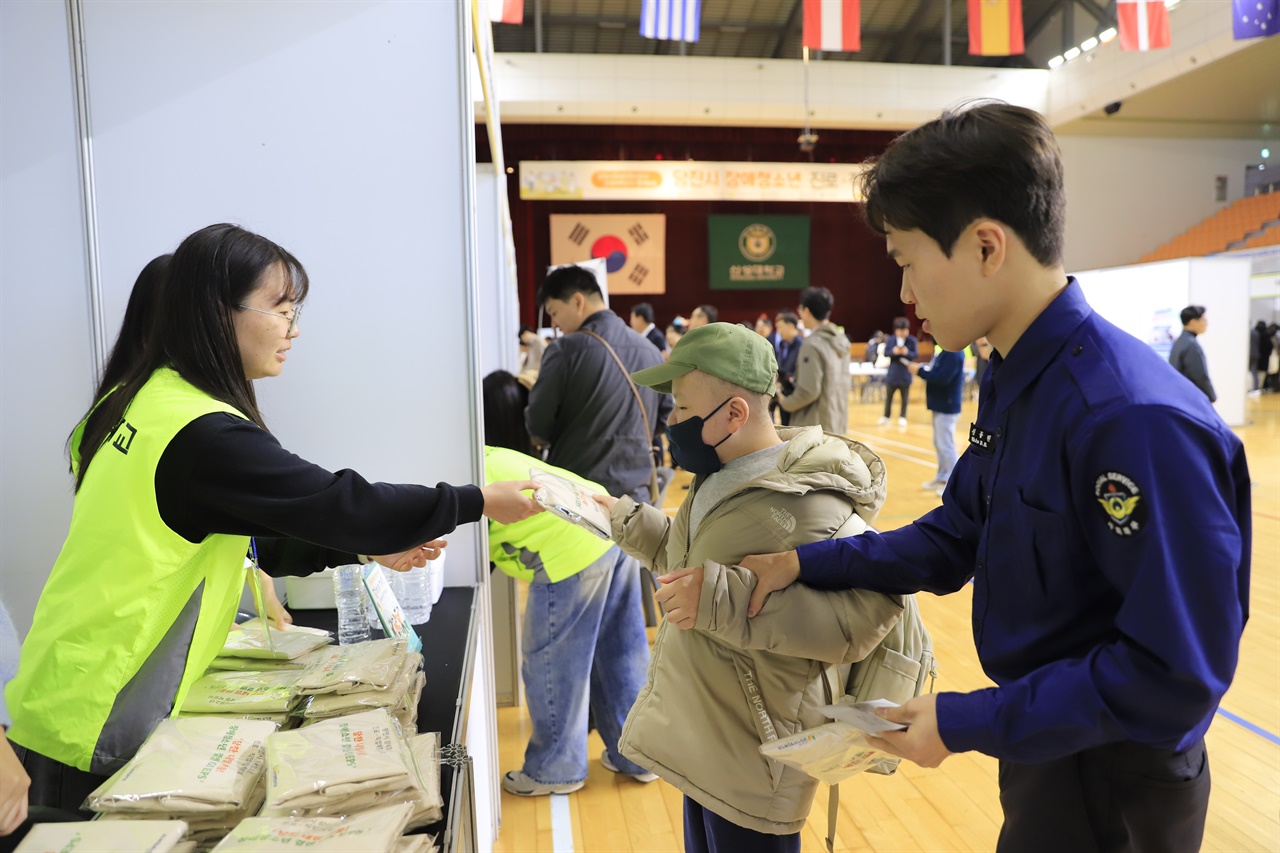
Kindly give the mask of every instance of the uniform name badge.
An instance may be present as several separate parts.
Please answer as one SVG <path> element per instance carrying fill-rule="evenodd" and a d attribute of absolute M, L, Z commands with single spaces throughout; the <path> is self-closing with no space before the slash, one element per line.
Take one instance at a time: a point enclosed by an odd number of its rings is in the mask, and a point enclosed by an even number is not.
<path fill-rule="evenodd" d="M 976 449 L 985 455 L 990 455 L 994 448 L 997 440 L 996 433 L 985 430 L 980 427 L 975 423 L 971 423 L 970 429 L 969 440 L 970 446 Z"/>

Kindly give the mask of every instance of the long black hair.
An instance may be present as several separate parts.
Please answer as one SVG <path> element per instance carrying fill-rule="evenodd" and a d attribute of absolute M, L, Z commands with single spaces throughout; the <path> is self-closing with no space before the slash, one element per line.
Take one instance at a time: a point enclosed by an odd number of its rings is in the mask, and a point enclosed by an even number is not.
<path fill-rule="evenodd" d="M 491 446 L 508 448 L 531 456 L 535 452 L 526 427 L 524 415 L 528 402 L 528 391 L 511 373 L 501 370 L 490 373 L 482 381 L 484 416 L 484 444 Z"/>
<path fill-rule="evenodd" d="M 233 320 L 235 313 L 259 284 L 264 273 L 278 265 L 284 267 L 286 285 L 273 304 L 304 301 L 310 283 L 300 261 L 276 243 L 233 224 L 215 224 L 202 229 L 185 238 L 171 257 L 166 285 L 160 287 L 151 334 L 145 334 L 141 355 L 125 368 L 114 392 L 96 402 L 87 415 L 81 447 L 81 461 L 75 485 L 78 491 L 94 455 L 115 430 L 137 393 L 156 369 L 169 365 L 187 381 L 214 398 L 229 405 L 265 429 L 265 423 L 258 408 L 252 383 L 245 377 Z"/>
<path fill-rule="evenodd" d="M 117 338 L 105 365 L 93 399 L 99 400 L 124 380 L 130 368 L 141 359 L 147 341 L 150 337 L 161 290 L 167 281 L 172 254 L 165 254 L 155 258 L 147 264 L 139 274 L 132 289 Z"/>

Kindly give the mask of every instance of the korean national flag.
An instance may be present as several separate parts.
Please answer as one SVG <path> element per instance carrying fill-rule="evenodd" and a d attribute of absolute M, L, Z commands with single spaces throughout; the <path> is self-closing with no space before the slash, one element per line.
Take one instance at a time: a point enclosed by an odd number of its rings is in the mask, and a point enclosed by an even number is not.
<path fill-rule="evenodd" d="M 646 38 L 695 42 L 699 41 L 700 23 L 700 0 L 643 0 L 642 5 L 640 34 Z"/>

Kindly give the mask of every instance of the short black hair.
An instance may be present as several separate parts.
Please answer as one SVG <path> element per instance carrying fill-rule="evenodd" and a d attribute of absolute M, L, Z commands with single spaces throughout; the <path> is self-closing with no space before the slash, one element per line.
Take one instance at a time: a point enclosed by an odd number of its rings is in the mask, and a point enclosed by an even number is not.
<path fill-rule="evenodd" d="M 798 326 L 799 322 L 799 318 L 794 312 L 788 311 L 782 311 L 777 314 L 776 319 L 778 323 L 786 323 L 792 326 Z"/>
<path fill-rule="evenodd" d="M 834 305 L 834 297 L 828 289 L 823 287 L 810 287 L 803 290 L 800 295 L 799 304 L 810 311 L 817 320 L 826 320 L 829 316 Z"/>
<path fill-rule="evenodd" d="M 643 302 L 637 304 L 630 309 L 632 314 L 641 317 L 647 323 L 654 323 L 654 316 L 653 309 L 650 303 Z"/>
<path fill-rule="evenodd" d="M 1039 264 L 1048 267 L 1062 263 L 1066 209 L 1061 151 L 1047 122 L 1038 112 L 998 101 L 972 101 L 896 138 L 860 177 L 866 222 L 877 232 L 919 230 L 933 239 L 948 258 L 962 231 L 979 218 L 992 218 L 1012 228 Z"/>
<path fill-rule="evenodd" d="M 1189 305 L 1180 312 L 1180 318 L 1183 325 L 1185 326 L 1193 320 L 1200 319 L 1206 312 L 1205 306 Z"/>
<path fill-rule="evenodd" d="M 905 317 L 901 316 L 896 318 L 893 323 L 893 329 L 910 329 L 910 321 Z"/>
<path fill-rule="evenodd" d="M 549 298 L 565 302 L 575 293 L 582 293 L 588 297 L 603 297 L 594 273 L 581 267 L 571 265 L 554 270 L 546 276 L 536 295 L 536 302 L 539 307 L 543 306 Z"/>
<path fill-rule="evenodd" d="M 708 304 L 704 304 L 697 306 L 696 310 L 700 310 L 707 317 L 708 323 L 714 323 L 718 321 L 718 311 L 715 306 Z"/>
<path fill-rule="evenodd" d="M 508 372 L 499 370 L 485 376 L 482 382 L 484 434 L 483 441 L 487 446 L 508 448 L 529 455 L 533 454 L 534 450 L 525 425 L 524 411 L 528 403 L 528 392 L 515 376 Z"/>

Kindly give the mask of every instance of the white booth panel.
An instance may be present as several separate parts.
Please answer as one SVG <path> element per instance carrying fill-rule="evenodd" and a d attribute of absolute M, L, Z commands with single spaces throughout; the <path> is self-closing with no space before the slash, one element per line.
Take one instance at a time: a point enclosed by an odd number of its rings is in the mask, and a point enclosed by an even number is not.
<path fill-rule="evenodd" d="M 1229 426 L 1242 426 L 1245 422 L 1245 367 L 1247 360 L 1250 264 L 1249 260 L 1217 257 L 1173 260 L 1075 273 L 1091 306 L 1104 318 L 1149 344 L 1166 359 L 1173 341 L 1182 333 L 1180 311 L 1189 304 L 1205 305 L 1210 326 L 1199 340 L 1205 353 L 1209 374 L 1218 397 L 1214 407 Z"/>
<path fill-rule="evenodd" d="M 70 518 L 73 492 L 64 446 L 68 434 L 89 405 L 95 374 L 92 355 L 75 113 L 66 11 L 63 3 L 0 2 L 0 543 L 0 594 L 21 636 L 29 629 L 35 604 L 65 538 Z"/>

